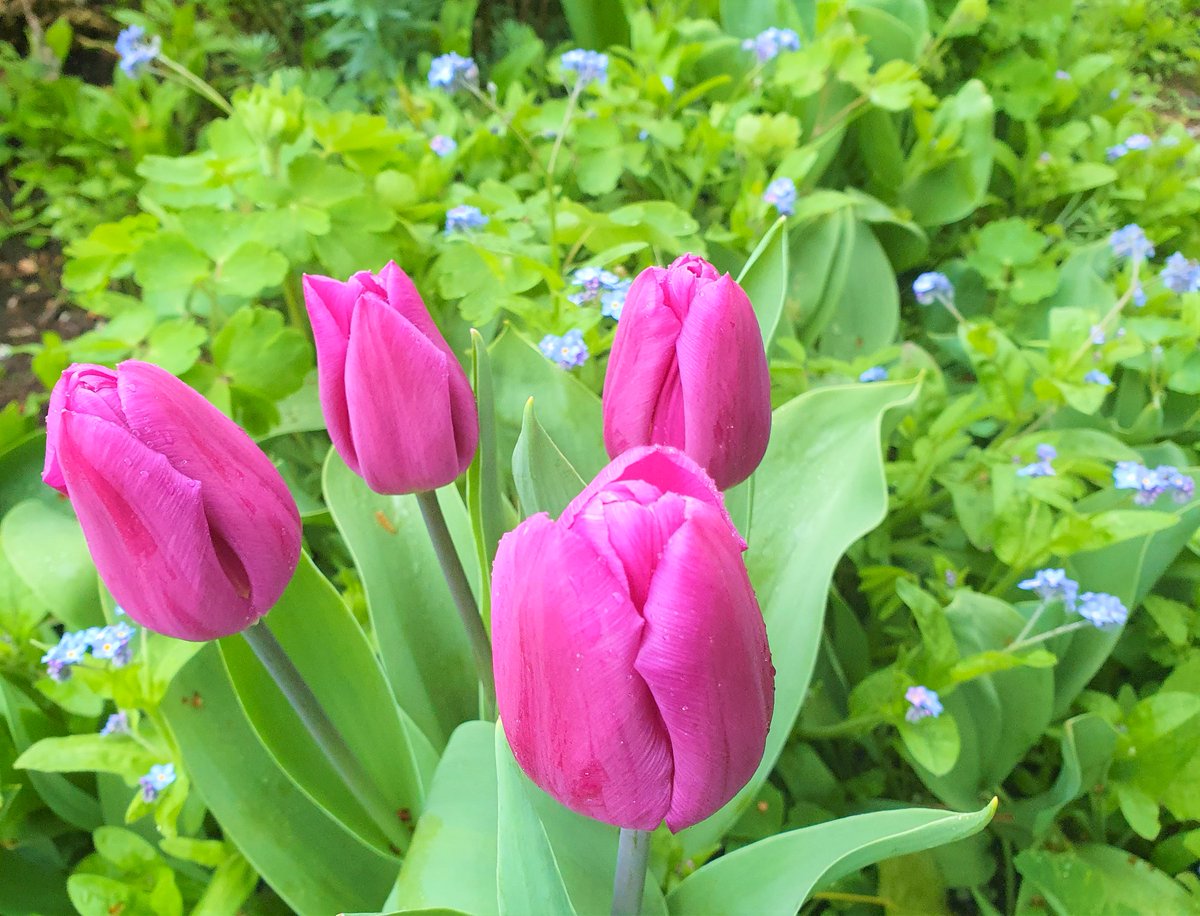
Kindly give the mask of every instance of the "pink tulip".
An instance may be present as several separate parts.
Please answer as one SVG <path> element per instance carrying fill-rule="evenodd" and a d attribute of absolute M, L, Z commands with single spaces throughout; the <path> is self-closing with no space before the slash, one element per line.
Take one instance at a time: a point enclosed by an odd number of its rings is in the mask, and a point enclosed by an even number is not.
<path fill-rule="evenodd" d="M 610 458 L 638 445 L 661 444 L 681 449 L 705 468 L 722 490 L 749 478 L 765 454 L 771 427 L 770 380 L 760 329 L 747 295 L 729 275 L 719 276 L 713 265 L 691 253 L 677 259 L 669 268 L 650 267 L 638 275 L 627 295 L 608 364 L 603 394 L 604 439 Z"/>
<path fill-rule="evenodd" d="M 492 618 L 498 707 L 516 760 L 535 783 L 574 811 L 626 828 L 653 830 L 663 819 L 674 832 L 696 823 L 723 806 L 751 778 L 762 756 L 773 706 L 774 675 L 763 620 L 741 557 L 746 545 L 733 526 L 714 483 L 695 462 L 674 448 L 633 448 L 607 466 L 554 522 L 545 513 L 531 517 L 501 540 L 492 579 Z"/>
<path fill-rule="evenodd" d="M 377 276 L 363 270 L 344 282 L 313 274 L 304 276 L 304 292 L 316 344 L 321 403 L 330 435 L 341 458 L 377 492 L 397 494 L 431 490 L 454 481 L 470 464 L 478 442 L 478 416 L 473 393 L 465 373 L 436 326 L 411 279 L 392 261 Z"/>
<path fill-rule="evenodd" d="M 226 636 L 249 627 L 272 607 L 287 585 L 299 559 L 301 530 L 298 509 L 277 469 L 240 428 L 185 383 L 153 364 L 129 359 L 114 369 L 79 363 L 67 368 L 53 389 L 47 421 L 47 449 L 43 480 L 70 498 L 102 580 L 130 617 L 148 628 L 181 639 L 200 641 Z"/>

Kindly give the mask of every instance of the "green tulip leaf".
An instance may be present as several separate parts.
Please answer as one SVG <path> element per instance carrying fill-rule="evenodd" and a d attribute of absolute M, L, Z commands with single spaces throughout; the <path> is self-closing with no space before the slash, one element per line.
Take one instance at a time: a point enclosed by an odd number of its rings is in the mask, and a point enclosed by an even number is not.
<path fill-rule="evenodd" d="M 365 590 L 370 619 L 385 672 L 396 700 L 436 748 L 442 749 L 457 725 L 478 715 L 478 693 L 471 650 L 436 558 L 415 495 L 392 496 L 373 493 L 331 448 L 324 467 L 323 487 L 326 503 L 351 554 Z M 470 520 L 457 490 L 452 484 L 438 491 L 439 503 L 472 583 L 478 579 Z"/>
<path fill-rule="evenodd" d="M 688 853 L 713 847 L 755 796 L 771 771 L 795 723 L 815 665 L 832 573 L 843 551 L 884 518 L 888 503 L 882 451 L 881 428 L 885 412 L 912 403 L 918 389 L 917 381 L 823 388 L 800 395 L 775 411 L 770 446 L 755 476 L 747 565 L 765 617 L 776 674 L 775 709 L 764 758 L 756 774 L 729 804 L 705 821 L 679 834 Z"/>
<path fill-rule="evenodd" d="M 384 792 L 393 811 L 407 809 L 414 819 L 421 810 L 436 754 L 422 733 L 398 707 L 366 637 L 337 593 L 305 554 L 290 584 L 262 624 L 268 627 L 292 659 L 365 769 Z M 221 652 L 240 702 L 260 739 L 283 768 L 314 800 L 358 835 L 387 851 L 388 840 L 352 795 L 240 633 L 220 640 Z"/>
<path fill-rule="evenodd" d="M 714 916 L 797 912 L 813 891 L 859 869 L 891 857 L 921 851 L 968 837 L 983 829 L 995 813 L 996 801 L 974 813 L 960 814 L 938 810 L 913 808 L 862 814 L 779 834 L 729 853 L 709 863 L 684 880 L 667 897 L 671 914 L 705 913 Z"/>
<path fill-rule="evenodd" d="M 539 422 L 534 412 L 534 398 L 526 402 L 521 431 L 512 455 L 513 475 L 523 517 L 527 517 L 543 511 L 556 518 L 584 487 L 585 483 Z"/>
<path fill-rule="evenodd" d="M 762 333 L 764 346 L 768 352 L 781 318 L 786 297 L 788 281 L 788 238 L 786 217 L 781 216 L 770 228 L 750 255 L 737 279 L 747 294 L 754 308 Z"/>
<path fill-rule="evenodd" d="M 1087 844 L 1060 851 L 1045 849 L 1026 849 L 1015 858 L 1016 866 L 1024 878 L 1017 912 L 1034 912 L 1031 899 L 1035 894 L 1043 898 L 1042 911 L 1057 913 L 1085 913 L 1107 916 L 1125 913 L 1200 914 L 1200 905 L 1182 884 L 1125 849 L 1095 844 Z"/>
<path fill-rule="evenodd" d="M 194 787 L 222 827 L 223 832 L 245 856 L 252 866 L 294 911 L 302 913 L 334 913 L 349 909 L 372 910 L 385 896 L 395 874 L 396 859 L 362 840 L 321 808 L 286 775 L 262 743 L 240 705 L 215 645 L 208 645 L 194 657 L 175 678 L 161 709 L 177 742 Z"/>
<path fill-rule="evenodd" d="M 472 375 L 479 416 L 479 439 L 477 451 L 467 472 L 467 502 L 475 535 L 478 566 L 482 574 L 480 594 L 484 619 L 489 620 L 491 560 L 495 555 L 500 536 L 509 527 L 505 522 L 497 445 L 497 422 L 492 367 L 488 350 L 479 332 L 472 328 Z"/>

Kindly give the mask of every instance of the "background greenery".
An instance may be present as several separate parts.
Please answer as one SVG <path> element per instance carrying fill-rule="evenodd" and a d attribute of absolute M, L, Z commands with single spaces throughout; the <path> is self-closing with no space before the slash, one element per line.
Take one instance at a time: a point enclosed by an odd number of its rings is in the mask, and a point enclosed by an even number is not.
<path fill-rule="evenodd" d="M 341 276 L 395 259 L 415 280 L 454 346 L 492 374 L 503 479 L 498 518 L 537 501 L 511 452 L 543 461 L 524 402 L 536 391 L 538 420 L 585 479 L 602 463 L 596 405 L 614 322 L 568 300 L 574 268 L 603 265 L 624 277 L 690 249 L 736 274 L 767 236 L 747 286 L 769 326 L 777 437 L 744 510 L 753 542 L 799 544 L 792 556 L 750 555 L 775 645 L 795 646 L 795 666 L 780 666 L 781 694 L 800 716 L 790 733 L 773 735 L 766 768 L 721 830 L 656 838 L 655 874 L 675 907 L 721 883 L 684 881 L 711 856 L 789 829 L 916 803 L 972 812 L 1000 796 L 991 826 L 965 841 L 830 874 L 805 909 L 856 912 L 1193 912 L 1200 854 L 1200 506 L 1138 506 L 1112 486 L 1112 464 L 1123 459 L 1195 469 L 1200 395 L 1200 293 L 1176 294 L 1157 278 L 1167 253 L 1200 256 L 1196 4 L 1182 0 L 756 0 L 752 2 L 385 2 L 377 0 L 146 2 L 138 6 L 30 4 L 30 21 L 10 9 L 0 50 L 0 235 L 8 261 L 41 263 L 36 283 L 11 275 L 10 310 L 53 315 L 36 340 L 0 344 L 0 371 L 15 397 L 0 414 L 0 912 L 274 913 L 315 899 L 375 911 L 392 888 L 398 864 L 385 845 L 356 834 L 355 814 L 306 762 L 258 740 L 275 710 L 239 710 L 237 649 L 195 651 L 152 636 L 128 669 L 97 668 L 55 684 L 38 661 L 58 632 L 104 621 L 93 570 L 70 512 L 40 482 L 39 411 L 68 362 L 149 358 L 184 378 L 250 430 L 282 468 L 300 503 L 331 656 L 371 709 L 415 663 L 420 620 L 392 632 L 374 609 L 388 603 L 387 530 L 419 525 L 409 501 L 368 495 L 326 452 L 298 280 L 304 271 Z M 1115 593 L 1132 611 L 1120 634 L 1078 633 L 1018 666 L 1002 650 L 1037 604 L 1015 584 L 1042 566 L 1065 566 L 1086 590 Z M 429 775 L 408 720 L 450 761 L 492 747 L 491 732 L 449 738 L 462 713 L 417 699 L 372 724 L 390 737 L 375 750 L 411 756 L 413 786 Z M 229 102 L 228 113 L 162 69 L 126 78 L 110 48 L 118 29 L 136 22 Z M 431 56 L 451 50 L 477 58 L 485 83 L 479 96 L 429 89 L 425 77 Z M 557 58 L 575 46 L 607 49 L 610 74 L 570 104 Z M 592 359 L 568 375 L 528 345 L 575 328 L 582 329 Z M 947 707 L 934 728 L 905 728 L 900 695 L 913 682 L 939 690 Z M 304 862 L 272 863 L 261 836 L 300 824 L 323 838 Z M 154 808 L 130 806 L 135 779 L 165 753 L 182 775 Z M 965 321 L 913 301 L 911 281 L 926 269 L 948 274 Z M 770 25 L 796 29 L 802 48 L 760 66 L 740 43 Z M 1159 250 L 1139 271 L 1110 253 L 1109 234 L 1137 222 Z M 148 747 L 95 735 L 113 705 L 145 712 Z M 796 211 L 781 228 L 762 191 L 781 176 L 798 187 Z M 261 780 L 274 821 L 239 807 L 233 779 Z M 478 206 L 490 221 L 469 235 L 442 231 L 448 207 Z M 241 724 L 224 737 L 202 731 L 182 695 Z M 1056 447 L 1055 477 L 1016 478 L 1043 442 Z M 1140 282 L 1147 303 L 1114 311 L 1099 345 L 1090 331 Z M 397 907 L 437 879 L 411 872 L 391 892 Z M 436 591 L 427 557 L 408 555 L 414 590 Z M 902 385 L 843 387 L 877 364 Z M 453 490 L 445 496 L 467 539 L 474 519 Z M 1139 132 L 1154 142 L 1114 159 L 1107 150 Z M 829 442 L 812 432 L 813 417 L 849 425 Z M 458 150 L 443 159 L 428 148 L 434 134 L 453 136 Z M 427 812 L 462 795 L 435 782 Z M 1111 387 L 1083 381 L 1093 367 L 1112 377 Z"/>

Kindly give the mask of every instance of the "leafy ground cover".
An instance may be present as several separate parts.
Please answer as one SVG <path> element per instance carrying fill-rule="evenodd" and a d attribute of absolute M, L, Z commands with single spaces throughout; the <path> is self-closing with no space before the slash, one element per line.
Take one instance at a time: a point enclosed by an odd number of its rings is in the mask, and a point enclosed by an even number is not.
<path fill-rule="evenodd" d="M 301 277 L 403 266 L 496 413 L 488 461 L 440 497 L 468 557 L 537 505 L 553 509 L 604 464 L 598 393 L 631 278 L 691 250 L 743 281 L 765 333 L 776 409 L 771 449 L 751 485 L 729 491 L 778 667 L 776 718 L 763 767 L 735 804 L 682 834 L 654 836 L 655 910 L 1002 913 L 1194 912 L 1200 847 L 1200 511 L 1193 490 L 1200 397 L 1200 198 L 1194 5 L 1183 0 L 961 0 L 500 4 L 312 0 L 304 4 L 146 2 L 139 7 L 27 5 L 0 42 L 0 234 L 5 246 L 0 441 L 0 907 L 9 913 L 378 911 L 474 905 L 470 868 L 501 874 L 501 897 L 527 892 L 504 844 L 463 865 L 520 782 L 490 726 L 474 723 L 466 657 L 423 536 L 414 500 L 369 493 L 330 449 L 318 405 Z M 282 471 L 299 504 L 311 559 L 271 619 L 319 615 L 325 642 L 282 629 L 299 656 L 338 647 L 320 693 L 354 681 L 342 725 L 354 735 L 354 702 L 379 709 L 373 766 L 403 755 L 396 796 L 415 828 L 409 850 L 393 849 L 303 743 L 239 642 L 205 647 L 119 630 L 129 656 L 92 653 L 57 680 L 44 663 L 65 633 L 120 626 L 68 506 L 40 482 L 47 392 L 70 362 L 153 361 L 184 380 L 251 433 Z M 599 898 L 561 838 L 581 829 L 542 806 L 534 822 L 576 910 Z M 131 25 L 157 47 L 142 66 L 119 67 L 113 43 Z M 755 897 L 730 874 L 756 861 Z M 273 801 L 270 814 L 248 807 L 247 785 Z M 598 833 L 594 860 L 612 855 Z"/>

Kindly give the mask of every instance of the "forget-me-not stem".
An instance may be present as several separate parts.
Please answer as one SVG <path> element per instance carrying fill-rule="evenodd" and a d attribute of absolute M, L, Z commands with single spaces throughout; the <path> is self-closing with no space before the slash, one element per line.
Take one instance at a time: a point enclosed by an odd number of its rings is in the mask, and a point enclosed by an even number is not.
<path fill-rule="evenodd" d="M 359 760 L 350 750 L 344 738 L 286 651 L 263 620 L 242 631 L 242 636 L 279 687 L 337 773 L 365 811 L 400 853 L 409 846 L 409 833 L 399 820 L 392 805 Z"/>
<path fill-rule="evenodd" d="M 484 693 L 486 714 L 490 716 L 495 707 L 495 689 L 491 643 L 485 630 L 480 612 L 456 549 L 435 491 L 423 491 L 416 494 L 418 504 L 445 579 L 469 640 L 479 681 Z"/>

